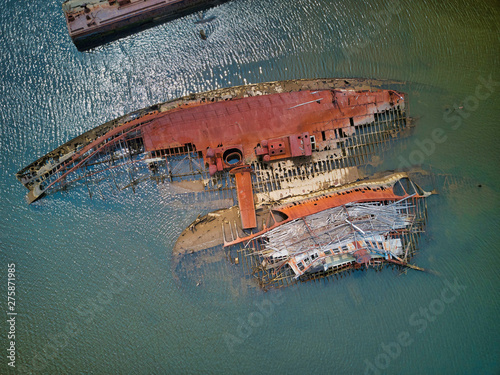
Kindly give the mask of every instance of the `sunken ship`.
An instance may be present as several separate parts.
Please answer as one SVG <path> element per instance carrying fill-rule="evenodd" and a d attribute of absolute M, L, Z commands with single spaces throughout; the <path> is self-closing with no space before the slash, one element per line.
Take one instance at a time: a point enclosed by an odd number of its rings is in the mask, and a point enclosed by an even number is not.
<path fill-rule="evenodd" d="M 89 187 L 105 180 L 119 181 L 118 176 L 126 176 L 129 181 L 125 185 L 115 184 L 117 189 L 133 186 L 139 181 L 150 178 L 159 179 L 204 196 L 223 191 L 239 205 L 244 230 L 256 227 L 254 202 L 264 199 L 280 200 L 284 197 L 308 193 L 358 180 L 356 166 L 364 164 L 386 144 L 410 127 L 405 96 L 402 92 L 379 88 L 391 82 L 363 79 L 313 79 L 269 82 L 221 89 L 190 95 L 142 109 L 103 124 L 67 142 L 19 171 L 15 176 L 29 191 L 26 199 L 31 203 L 51 193 L 81 183 Z"/>
<path fill-rule="evenodd" d="M 246 276 L 257 280 L 261 288 L 280 287 L 297 282 L 337 275 L 347 271 L 380 267 L 389 264 L 404 268 L 421 269 L 409 263 L 417 249 L 418 237 L 425 225 L 427 192 L 423 190 L 405 173 L 367 178 L 364 167 L 376 160 L 386 145 L 406 134 L 412 126 L 405 93 L 393 89 L 395 82 L 365 79 L 303 79 L 245 85 L 189 95 L 139 110 L 103 124 L 67 142 L 19 171 L 15 176 L 28 190 L 27 200 L 30 204 L 41 198 L 77 185 L 85 185 L 92 197 L 92 188 L 106 184 L 112 189 L 123 190 L 149 180 L 155 180 L 173 191 L 191 195 L 198 202 L 222 202 L 221 209 L 198 218 L 181 233 L 174 247 L 174 274 L 189 270 L 185 259 L 202 254 L 203 262 L 224 258 L 234 264 L 243 264 Z M 195 269 L 204 268 L 196 263 Z"/>
<path fill-rule="evenodd" d="M 386 265 L 391 265 L 425 271 L 421 268 L 409 263 L 417 251 L 419 234 L 424 230 L 427 212 L 426 198 L 431 194 L 423 190 L 404 173 L 396 173 L 376 179 L 370 179 L 329 189 L 303 197 L 284 200 L 267 208 L 267 220 L 263 223 L 260 231 L 240 237 L 236 224 L 228 230 L 222 226 L 224 246 L 230 259 L 242 259 L 248 273 L 257 279 L 260 286 L 264 288 L 285 286 L 298 281 L 308 281 L 340 274 L 370 267 L 378 269 Z"/>
<path fill-rule="evenodd" d="M 117 39 L 121 38 L 164 22 L 179 18 L 188 14 L 218 5 L 229 0 L 67 0 L 62 5 L 69 33 L 78 50 L 83 51 Z"/>
<path fill-rule="evenodd" d="M 432 194 L 424 190 L 414 181 L 416 177 L 421 177 L 421 172 L 384 172 L 379 175 L 305 194 L 289 196 L 279 200 L 264 200 L 256 204 L 257 227 L 249 231 L 243 228 L 242 213 L 236 206 L 211 212 L 198 218 L 182 232 L 173 248 L 174 262 L 174 274 L 179 279 L 188 279 L 196 275 L 199 279 L 207 265 L 223 261 L 234 265 L 241 264 L 243 276 L 252 280 L 263 289 L 276 288 L 324 278 L 336 279 L 352 272 L 373 269 L 379 271 L 388 266 L 396 267 L 401 273 L 411 269 L 422 271 L 426 270 L 410 263 L 418 251 L 420 233 L 424 232 L 427 216 L 427 198 Z"/>

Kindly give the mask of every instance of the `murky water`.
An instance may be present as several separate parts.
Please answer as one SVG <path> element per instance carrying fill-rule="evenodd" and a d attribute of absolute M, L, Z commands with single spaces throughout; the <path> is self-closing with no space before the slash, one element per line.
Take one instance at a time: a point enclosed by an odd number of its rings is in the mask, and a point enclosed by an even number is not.
<path fill-rule="evenodd" d="M 500 371 L 499 274 L 499 156 L 499 9 L 497 1 L 452 1 L 440 3 L 427 1 L 363 2 L 312 0 L 234 0 L 205 13 L 217 19 L 204 25 L 194 25 L 195 14 L 82 54 L 76 51 L 67 33 L 59 1 L 28 1 L 0 0 L 0 89 L 1 232 L 0 277 L 6 285 L 8 263 L 16 263 L 17 285 L 16 363 L 18 371 L 52 374 L 315 373 L 494 374 Z M 119 195 L 89 197 L 85 189 L 63 192 L 29 206 L 24 202 L 25 189 L 15 180 L 14 173 L 43 154 L 84 131 L 127 112 L 189 93 L 240 84 L 307 77 L 373 77 L 405 81 L 404 90 L 410 94 L 411 115 L 420 119 L 406 147 L 389 152 L 381 168 L 391 169 L 420 163 L 456 177 L 459 182 L 429 199 L 429 223 L 415 264 L 438 271 L 440 276 L 414 272 L 399 276 L 394 270 L 359 272 L 337 282 L 304 284 L 286 289 L 264 293 L 248 286 L 236 267 L 226 262 L 215 262 L 191 278 L 174 279 L 171 250 L 178 235 L 205 207 L 186 205 L 163 186 L 150 183 Z M 1 351 L 7 351 L 7 322 L 1 324 Z M 11 373 L 3 354 L 0 373 Z M 207 32 L 206 42 L 198 37 L 200 26 Z"/>

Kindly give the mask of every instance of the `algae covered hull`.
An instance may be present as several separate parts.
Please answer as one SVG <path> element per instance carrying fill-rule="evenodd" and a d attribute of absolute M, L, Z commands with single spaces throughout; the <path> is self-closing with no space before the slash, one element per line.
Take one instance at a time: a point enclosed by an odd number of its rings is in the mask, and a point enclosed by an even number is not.
<path fill-rule="evenodd" d="M 218 5 L 229 0 L 68 0 L 63 4 L 63 8 L 69 33 L 73 41 L 79 50 L 86 50 L 158 24 L 172 20 L 194 12 Z"/>
<path fill-rule="evenodd" d="M 398 85 L 394 82 L 363 79 L 315 79 L 270 82 L 222 89 L 186 96 L 140 110 L 101 125 L 71 140 L 19 171 L 16 175 L 20 182 L 29 190 L 28 199 L 30 203 L 49 193 L 80 184 L 90 187 L 106 180 L 111 181 L 120 190 L 151 178 L 159 179 L 201 195 L 217 192 L 228 192 L 229 198 L 240 201 L 246 228 L 255 227 L 255 213 L 249 201 L 267 198 L 276 199 L 315 191 L 357 179 L 355 166 L 367 163 L 370 157 L 410 125 L 404 92 L 379 88 Z M 126 176 L 126 182 L 119 176 Z"/>

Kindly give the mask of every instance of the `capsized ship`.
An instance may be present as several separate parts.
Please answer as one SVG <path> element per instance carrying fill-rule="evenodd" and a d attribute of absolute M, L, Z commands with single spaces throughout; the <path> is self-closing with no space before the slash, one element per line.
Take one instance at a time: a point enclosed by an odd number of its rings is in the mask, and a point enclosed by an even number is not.
<path fill-rule="evenodd" d="M 91 194 L 91 188 L 108 180 L 118 191 L 154 177 L 208 198 L 224 191 L 239 204 L 243 229 L 249 229 L 257 227 L 254 203 L 264 200 L 278 200 L 290 196 L 309 193 L 353 181 L 358 178 L 356 166 L 368 163 L 371 157 L 410 126 L 404 93 L 380 87 L 396 86 L 396 82 L 362 79 L 313 79 L 269 82 L 221 89 L 187 96 L 139 110 L 99 126 L 71 140 L 19 171 L 16 176 L 29 191 L 27 198 L 30 203 L 50 193 L 79 184 L 85 184 Z"/>
<path fill-rule="evenodd" d="M 191 13 L 221 4 L 229 0 L 68 0 L 63 3 L 63 8 L 69 33 L 73 41 L 79 50 L 83 51 L 153 26 L 157 24 L 175 19 Z"/>

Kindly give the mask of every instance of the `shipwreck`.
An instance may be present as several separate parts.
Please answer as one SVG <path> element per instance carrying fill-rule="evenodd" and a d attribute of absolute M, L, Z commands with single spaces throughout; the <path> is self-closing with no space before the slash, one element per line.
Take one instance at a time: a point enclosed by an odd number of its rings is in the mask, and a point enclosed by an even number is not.
<path fill-rule="evenodd" d="M 244 259 L 249 270 L 258 278 L 260 285 L 264 287 L 285 285 L 296 280 L 308 280 L 330 276 L 349 270 L 372 267 L 381 267 L 385 262 L 419 270 L 423 269 L 408 263 L 417 250 L 418 238 L 425 225 L 426 217 L 426 205 L 425 198 L 430 195 L 409 179 L 407 175 L 399 173 L 379 180 L 370 180 L 333 189 L 316 196 L 275 206 L 269 210 L 269 226 L 265 226 L 261 231 L 241 238 L 232 231 L 230 241 L 226 241 L 224 229 L 224 248 L 230 248 L 240 244 L 245 246 L 236 247 L 237 254 Z"/>
<path fill-rule="evenodd" d="M 404 92 L 379 88 L 392 82 L 361 79 L 316 79 L 271 82 L 222 89 L 190 95 L 136 111 L 101 125 L 67 142 L 19 171 L 15 176 L 29 191 L 27 199 L 30 204 L 48 194 L 83 183 L 92 195 L 93 188 L 111 182 L 111 187 L 121 190 L 149 179 L 170 183 L 207 198 L 223 196 L 239 203 L 244 229 L 256 227 L 254 200 L 275 199 L 316 191 L 358 179 L 356 166 L 365 164 L 385 146 L 411 127 Z"/>
<path fill-rule="evenodd" d="M 240 221 L 241 213 L 235 207 L 215 211 L 199 218 L 180 235 L 174 248 L 174 255 L 179 265 L 194 252 L 207 252 L 212 254 L 203 258 L 205 262 L 217 261 L 221 255 L 233 264 L 242 263 L 246 274 L 256 279 L 262 288 L 281 287 L 301 281 L 308 281 L 328 277 L 338 277 L 344 273 L 371 268 L 380 269 L 388 264 L 403 269 L 426 270 L 409 263 L 418 250 L 419 236 L 424 230 L 427 217 L 427 197 L 431 195 L 412 180 L 407 172 L 399 172 L 342 185 L 303 195 L 292 196 L 276 201 L 265 201 L 258 205 L 258 227 L 250 232 L 244 230 Z"/>
<path fill-rule="evenodd" d="M 70 37 L 79 50 L 83 51 L 165 22 L 202 10 L 221 4 L 229 0 L 68 0 L 62 5 Z"/>
<path fill-rule="evenodd" d="M 222 209 L 198 218 L 180 235 L 173 249 L 176 269 L 189 256 L 216 249 L 218 260 L 222 256 L 231 262 L 244 264 L 247 271 L 264 288 L 287 285 L 291 283 L 339 274 L 344 271 L 390 264 L 418 269 L 409 263 L 417 248 L 419 234 L 425 226 L 427 193 L 403 173 L 368 179 L 363 167 L 373 162 L 387 145 L 407 133 L 412 126 L 405 93 L 388 87 L 398 86 L 396 82 L 362 79 L 305 79 L 262 83 L 221 89 L 186 96 L 139 110 L 99 126 L 67 142 L 19 171 L 16 176 L 29 191 L 27 197 L 29 203 L 74 186 L 85 186 L 90 196 L 105 189 L 120 191 L 137 186 L 140 182 L 153 180 L 169 189 L 190 195 L 197 202 L 222 202 Z"/>

